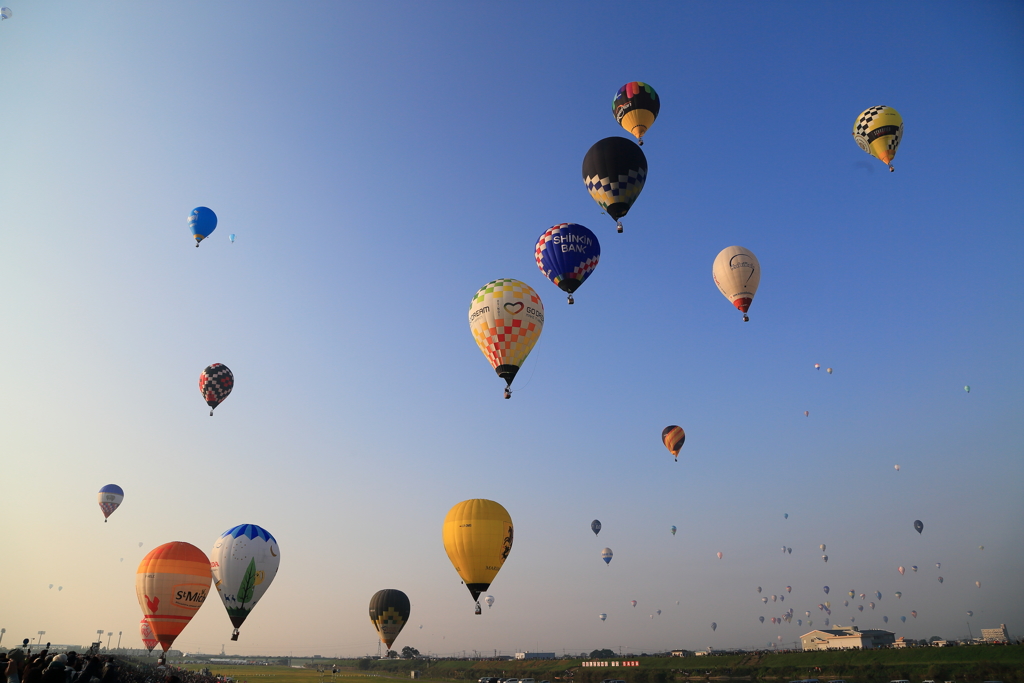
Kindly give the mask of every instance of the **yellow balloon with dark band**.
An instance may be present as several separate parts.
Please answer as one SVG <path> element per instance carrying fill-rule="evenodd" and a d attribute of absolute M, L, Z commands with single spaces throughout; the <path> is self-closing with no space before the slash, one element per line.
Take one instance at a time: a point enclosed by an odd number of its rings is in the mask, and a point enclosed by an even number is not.
<path fill-rule="evenodd" d="M 496 502 L 483 499 L 470 499 L 456 505 L 447 513 L 443 526 L 443 542 L 448 557 L 470 592 L 475 601 L 482 592 L 487 590 L 508 557 L 513 543 L 513 525 L 510 515 L 503 506 Z"/>
<path fill-rule="evenodd" d="M 892 163 L 903 136 L 903 121 L 899 113 L 891 107 L 880 105 L 865 110 L 857 117 L 853 129 L 853 135 L 858 146 L 867 153 L 877 158 L 887 165 L 890 171 L 894 171 Z"/>
<path fill-rule="evenodd" d="M 656 92 L 649 84 L 641 82 L 630 82 L 621 87 L 613 100 L 613 114 L 620 125 L 638 139 L 640 145 L 643 145 L 643 136 L 655 120 L 660 110 L 660 100 Z"/>

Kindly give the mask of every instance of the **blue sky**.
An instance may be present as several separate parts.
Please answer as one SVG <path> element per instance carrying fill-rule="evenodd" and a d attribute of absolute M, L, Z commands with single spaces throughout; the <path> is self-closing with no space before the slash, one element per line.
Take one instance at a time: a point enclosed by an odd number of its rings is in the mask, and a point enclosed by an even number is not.
<path fill-rule="evenodd" d="M 513 8 L 462 3 L 22 3 L 0 27 L 2 154 L 0 158 L 0 279 L 5 291 L 0 347 L 8 389 L 0 399 L 4 463 L 4 643 L 44 631 L 52 642 L 85 643 L 101 627 L 134 643 L 139 617 L 133 574 L 145 551 L 177 539 L 209 551 L 222 531 L 240 523 L 260 524 L 280 540 L 282 569 L 228 652 L 354 655 L 377 651 L 366 605 L 377 589 L 400 588 L 412 598 L 412 622 L 395 643 L 428 652 L 752 647 L 796 640 L 806 627 L 760 625 L 790 608 L 822 625 L 823 584 L 832 587 L 833 622 L 891 628 L 907 638 L 957 637 L 1002 623 L 1021 633 L 1024 593 L 1022 324 L 1016 284 L 1024 214 L 1024 8 L 1018 3 L 703 3 L 519 3 Z M 579 167 L 591 143 L 623 132 L 610 113 L 614 91 L 631 79 L 652 83 L 664 103 L 645 145 L 650 178 L 618 235 L 583 187 Z M 508 401 L 467 326 L 472 293 L 499 276 L 533 285 L 546 304 L 546 326 Z M 516 523 L 515 547 L 491 589 L 496 605 L 479 618 L 441 546 L 441 522 L 451 505 L 476 496 L 502 502 Z M 602 261 L 570 307 L 532 262 L 535 240 L 562 221 L 586 224 L 602 240 Z M 717 290 L 709 272 L 716 253 L 736 243 L 754 251 L 764 272 L 748 325 Z M 859 150 L 849 134 L 856 115 L 876 103 L 896 107 L 906 126 L 893 173 Z M 218 652 L 231 630 L 221 604 L 212 598 L 175 643 L 186 651 Z M 215 361 L 233 369 L 237 388 L 212 419 L 196 388 L 199 371 Z M 189 210 L 202 204 L 218 212 L 217 231 L 196 250 L 185 224 Z M 108 482 L 125 488 L 124 505 L 104 524 L 94 496 Z M 688 440 L 676 464 L 658 438 L 666 424 L 683 425 Z M 841 607 L 848 589 L 885 594 L 874 611 Z M 770 596 L 794 587 L 784 603 L 760 604 L 758 585 Z"/>

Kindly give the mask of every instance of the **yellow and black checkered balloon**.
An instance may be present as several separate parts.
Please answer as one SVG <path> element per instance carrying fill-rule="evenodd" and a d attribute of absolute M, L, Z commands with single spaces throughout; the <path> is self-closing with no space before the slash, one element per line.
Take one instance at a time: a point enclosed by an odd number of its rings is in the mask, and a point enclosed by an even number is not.
<path fill-rule="evenodd" d="M 859 147 L 889 166 L 890 171 L 894 170 L 892 163 L 903 135 L 903 121 L 899 113 L 891 107 L 880 105 L 865 110 L 857 117 L 853 129 L 853 135 Z"/>
<path fill-rule="evenodd" d="M 395 589 L 385 589 L 377 592 L 372 596 L 369 605 L 369 613 L 371 621 L 378 633 L 381 640 L 389 650 L 404 626 L 408 621 L 410 613 L 410 602 L 408 596 L 402 591 Z"/>

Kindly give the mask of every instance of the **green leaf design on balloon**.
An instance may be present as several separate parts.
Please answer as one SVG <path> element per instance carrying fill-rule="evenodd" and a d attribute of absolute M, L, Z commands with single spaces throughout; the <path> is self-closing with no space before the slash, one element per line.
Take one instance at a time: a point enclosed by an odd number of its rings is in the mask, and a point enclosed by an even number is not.
<path fill-rule="evenodd" d="M 236 595 L 236 600 L 244 607 L 245 603 L 252 600 L 256 581 L 256 571 L 255 558 L 252 558 L 248 566 Z"/>

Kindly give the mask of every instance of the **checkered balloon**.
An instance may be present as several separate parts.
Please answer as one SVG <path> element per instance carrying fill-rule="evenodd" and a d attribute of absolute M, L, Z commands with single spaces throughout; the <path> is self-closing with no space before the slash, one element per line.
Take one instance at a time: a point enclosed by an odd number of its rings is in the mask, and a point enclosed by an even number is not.
<path fill-rule="evenodd" d="M 903 136 L 903 120 L 899 113 L 891 107 L 880 105 L 867 109 L 858 116 L 853 127 L 853 135 L 856 142 L 861 149 L 882 161 L 893 171 L 892 161 Z"/>
<path fill-rule="evenodd" d="M 600 257 L 600 244 L 595 234 L 584 226 L 572 223 L 564 223 L 549 228 L 539 238 L 535 248 L 535 259 L 540 270 L 551 282 L 570 295 L 569 302 L 573 303 L 572 294 L 590 275 L 596 267 Z"/>
<path fill-rule="evenodd" d="M 583 162 L 582 171 L 583 180 L 593 199 L 616 221 L 625 216 L 641 192 L 647 176 L 647 160 L 641 148 L 630 140 L 619 137 L 608 137 L 594 144 L 587 153 Z"/>
<path fill-rule="evenodd" d="M 512 279 L 500 279 L 488 283 L 473 296 L 469 312 L 469 322 L 475 341 L 498 375 L 510 385 L 521 366 L 539 338 L 544 324 L 544 309 L 540 297 L 531 287 L 520 281 Z M 506 386 L 506 399 L 511 394 Z"/>
<path fill-rule="evenodd" d="M 219 363 L 215 363 L 204 369 L 199 378 L 199 386 L 201 393 L 211 409 L 210 413 L 212 417 L 214 409 L 230 395 L 234 384 L 233 374 L 227 366 Z"/>

